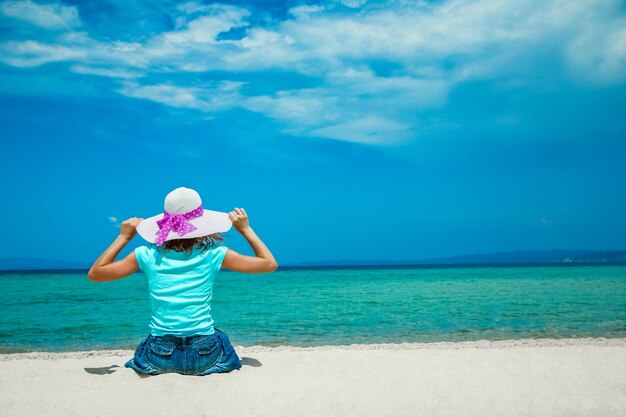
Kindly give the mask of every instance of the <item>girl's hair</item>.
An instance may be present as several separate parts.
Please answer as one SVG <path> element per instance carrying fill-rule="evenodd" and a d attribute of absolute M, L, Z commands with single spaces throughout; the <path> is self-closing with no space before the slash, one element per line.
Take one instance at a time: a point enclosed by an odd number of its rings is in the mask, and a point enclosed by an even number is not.
<path fill-rule="evenodd" d="M 163 247 L 163 251 L 172 250 L 178 252 L 184 252 L 190 255 L 194 248 L 199 247 L 203 247 L 202 254 L 208 249 L 215 246 L 217 241 L 224 241 L 224 236 L 220 233 L 214 233 L 214 234 L 188 239 L 175 239 L 164 242 Z"/>

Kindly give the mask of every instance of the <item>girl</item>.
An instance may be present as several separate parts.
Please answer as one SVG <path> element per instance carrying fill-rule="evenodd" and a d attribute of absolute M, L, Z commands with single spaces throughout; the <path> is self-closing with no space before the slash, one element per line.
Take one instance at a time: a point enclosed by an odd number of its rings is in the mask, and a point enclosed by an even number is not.
<path fill-rule="evenodd" d="M 105 252 L 96 260 L 88 273 L 88 279 L 97 282 L 106 282 L 123 278 L 142 270 L 148 279 L 152 313 L 149 336 L 138 345 L 133 358 L 124 365 L 140 373 L 155 374 L 172 372 L 189 375 L 204 375 L 240 369 L 242 365 L 227 335 L 215 327 L 210 312 L 214 281 L 221 268 L 247 273 L 267 273 L 276 270 L 278 265 L 272 254 L 251 228 L 244 208 L 235 208 L 233 212 L 223 213 L 204 209 L 199 194 L 190 188 L 179 187 L 165 197 L 164 212 L 148 219 L 132 218 L 121 223 L 120 234 Z M 217 243 L 224 240 L 222 234 L 233 226 L 250 244 L 256 256 L 245 256 Z M 117 255 L 137 232 L 151 244 L 138 247 L 122 260 L 114 261 Z"/>

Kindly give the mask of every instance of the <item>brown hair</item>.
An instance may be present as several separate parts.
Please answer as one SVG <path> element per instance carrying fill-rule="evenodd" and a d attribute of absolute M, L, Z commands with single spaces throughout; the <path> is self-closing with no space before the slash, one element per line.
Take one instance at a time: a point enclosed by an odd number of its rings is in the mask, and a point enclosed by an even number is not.
<path fill-rule="evenodd" d="M 214 233 L 214 234 L 188 239 L 175 239 L 164 242 L 163 247 L 163 251 L 172 250 L 178 252 L 184 252 L 190 255 L 194 248 L 204 247 L 201 253 L 205 252 L 208 249 L 215 246 L 217 241 L 218 242 L 224 241 L 224 236 L 220 233 Z"/>

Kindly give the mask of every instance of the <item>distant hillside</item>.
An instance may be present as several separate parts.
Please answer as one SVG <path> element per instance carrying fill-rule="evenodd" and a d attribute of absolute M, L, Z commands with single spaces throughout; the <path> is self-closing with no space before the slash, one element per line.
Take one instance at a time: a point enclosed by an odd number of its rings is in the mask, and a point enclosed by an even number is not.
<path fill-rule="evenodd" d="M 337 266 L 384 265 L 457 265 L 522 264 L 565 263 L 626 263 L 626 250 L 540 250 L 536 251 L 519 251 L 464 255 L 448 257 L 417 260 L 392 260 L 386 259 L 366 260 L 344 259 L 294 263 L 288 266 Z"/>
<path fill-rule="evenodd" d="M 545 250 L 543 251 L 525 251 L 503 252 L 484 254 L 465 255 L 442 258 L 437 258 L 420 261 L 420 263 L 470 264 L 497 264 L 552 263 L 593 262 L 626 262 L 626 250 L 611 251 L 609 250 Z"/>
<path fill-rule="evenodd" d="M 387 265 L 391 266 L 398 265 L 489 265 L 522 264 L 609 263 L 626 263 L 626 250 L 546 250 L 542 251 L 521 251 L 466 255 L 418 260 L 397 260 L 381 259 L 363 260 L 349 259 L 314 261 L 285 264 L 280 264 L 285 267 L 324 266 L 380 266 Z M 67 269 L 87 270 L 92 264 L 76 262 L 50 260 L 34 258 L 6 258 L 0 260 L 0 270 L 44 270 Z"/>

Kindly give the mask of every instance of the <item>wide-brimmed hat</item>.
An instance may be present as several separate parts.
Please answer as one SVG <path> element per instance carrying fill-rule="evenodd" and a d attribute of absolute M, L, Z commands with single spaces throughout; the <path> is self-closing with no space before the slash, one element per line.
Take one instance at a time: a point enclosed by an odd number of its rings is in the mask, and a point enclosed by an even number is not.
<path fill-rule="evenodd" d="M 137 231 L 142 238 L 151 243 L 156 243 L 159 247 L 166 241 L 176 239 L 189 239 L 217 233 L 227 232 L 233 225 L 227 213 L 203 209 L 201 197 L 195 190 L 184 187 L 180 187 L 170 192 L 166 197 L 164 203 L 164 212 L 160 214 L 142 220 L 137 227 Z"/>

